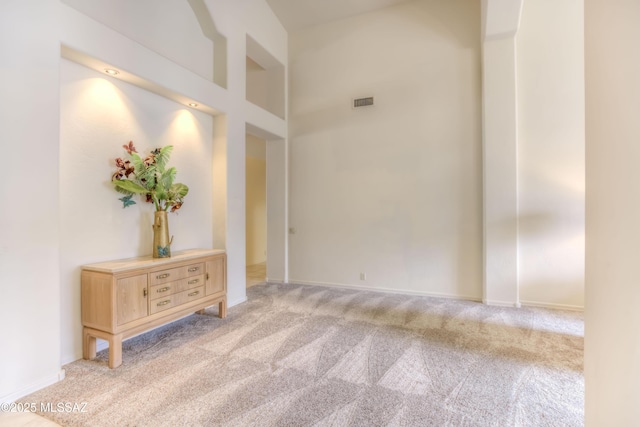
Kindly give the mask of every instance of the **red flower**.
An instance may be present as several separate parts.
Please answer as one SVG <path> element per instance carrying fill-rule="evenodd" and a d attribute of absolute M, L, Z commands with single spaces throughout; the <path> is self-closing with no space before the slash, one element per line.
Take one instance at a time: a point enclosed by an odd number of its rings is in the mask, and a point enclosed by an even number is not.
<path fill-rule="evenodd" d="M 127 144 L 123 145 L 123 148 L 129 153 L 127 154 L 132 154 L 132 152 L 138 153 L 134 146 L 132 141 L 129 141 L 129 142 L 128 146 Z"/>
<path fill-rule="evenodd" d="M 112 180 L 119 179 L 128 178 L 131 174 L 135 172 L 135 168 L 134 167 L 129 160 L 124 160 L 118 157 L 115 161 L 117 167 L 117 171 L 112 175 Z"/>

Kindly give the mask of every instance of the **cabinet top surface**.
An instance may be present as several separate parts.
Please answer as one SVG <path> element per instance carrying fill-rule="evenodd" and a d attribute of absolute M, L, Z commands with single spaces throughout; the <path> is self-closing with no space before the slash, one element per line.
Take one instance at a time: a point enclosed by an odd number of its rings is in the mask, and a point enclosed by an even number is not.
<path fill-rule="evenodd" d="M 184 261 L 205 256 L 224 254 L 226 250 L 218 249 L 192 249 L 188 250 L 174 252 L 171 257 L 165 258 L 154 258 L 150 255 L 146 256 L 117 260 L 83 265 L 81 269 L 85 270 L 109 273 L 115 273 L 142 268 L 152 268 L 176 262 Z"/>

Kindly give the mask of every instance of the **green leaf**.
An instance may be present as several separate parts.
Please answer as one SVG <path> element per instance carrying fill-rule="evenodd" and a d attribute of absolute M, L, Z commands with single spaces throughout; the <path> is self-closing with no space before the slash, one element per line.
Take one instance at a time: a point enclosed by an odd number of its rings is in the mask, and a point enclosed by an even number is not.
<path fill-rule="evenodd" d="M 119 193 L 127 195 L 135 194 L 131 192 L 117 186 L 115 186 L 115 190 Z"/>
<path fill-rule="evenodd" d="M 164 201 L 168 198 L 166 191 L 160 184 L 156 186 L 155 195 L 158 201 L 161 205 L 164 205 Z"/>
<path fill-rule="evenodd" d="M 175 195 L 174 199 L 181 199 L 185 197 L 188 193 L 189 189 L 187 185 L 181 183 L 177 183 L 173 185 L 172 185 L 170 189 L 170 193 L 174 195 Z"/>
<path fill-rule="evenodd" d="M 134 168 L 134 172 L 136 176 L 140 176 L 140 174 L 143 174 L 146 168 L 144 164 L 143 159 L 136 153 L 131 152 L 131 163 L 133 164 Z"/>
<path fill-rule="evenodd" d="M 114 180 L 113 183 L 118 191 L 121 190 L 125 190 L 119 192 L 126 193 L 146 194 L 150 191 L 146 188 L 130 180 Z"/>
<path fill-rule="evenodd" d="M 168 145 L 159 149 L 159 153 L 155 156 L 157 168 L 160 173 L 163 173 L 168 162 L 173 149 L 173 145 Z"/>
<path fill-rule="evenodd" d="M 157 177 L 158 173 L 155 165 L 151 165 L 146 168 L 141 175 L 137 177 L 140 181 L 140 183 L 150 191 L 157 187 Z"/>
<path fill-rule="evenodd" d="M 171 167 L 162 173 L 159 180 L 158 181 L 159 185 L 161 183 L 164 188 L 169 189 L 173 184 L 173 180 L 174 182 L 177 172 L 177 171 L 175 167 Z"/>

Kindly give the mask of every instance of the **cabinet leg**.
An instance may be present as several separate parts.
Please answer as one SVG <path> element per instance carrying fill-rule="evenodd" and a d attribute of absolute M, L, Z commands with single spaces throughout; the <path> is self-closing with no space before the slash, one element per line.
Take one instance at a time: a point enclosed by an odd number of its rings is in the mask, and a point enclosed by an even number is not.
<path fill-rule="evenodd" d="M 83 358 L 86 360 L 93 360 L 96 356 L 96 337 L 92 336 L 87 329 L 88 328 L 83 328 Z"/>
<path fill-rule="evenodd" d="M 108 366 L 112 369 L 116 368 L 122 364 L 122 333 L 117 335 L 113 335 L 109 340 L 109 359 Z"/>
<path fill-rule="evenodd" d="M 227 314 L 227 305 L 226 298 L 219 303 L 219 317 L 221 318 L 225 318 Z"/>

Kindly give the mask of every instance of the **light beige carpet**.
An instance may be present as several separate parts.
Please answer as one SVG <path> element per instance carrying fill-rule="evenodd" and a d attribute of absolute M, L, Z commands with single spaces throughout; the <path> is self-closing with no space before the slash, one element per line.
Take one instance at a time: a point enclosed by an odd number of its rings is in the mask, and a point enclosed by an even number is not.
<path fill-rule="evenodd" d="M 228 318 L 219 320 L 213 307 L 204 315 L 195 315 L 124 342 L 123 365 L 114 371 L 107 368 L 105 351 L 94 361 L 78 361 L 66 366 L 66 380 L 21 399 L 25 402 L 86 402 L 86 413 L 47 413 L 41 414 L 65 426 L 392 426 L 578 426 L 583 424 L 583 321 L 580 313 L 528 308 L 516 309 L 489 307 L 478 303 L 298 285 L 264 284 L 248 288 L 249 302 L 230 309 Z"/>

